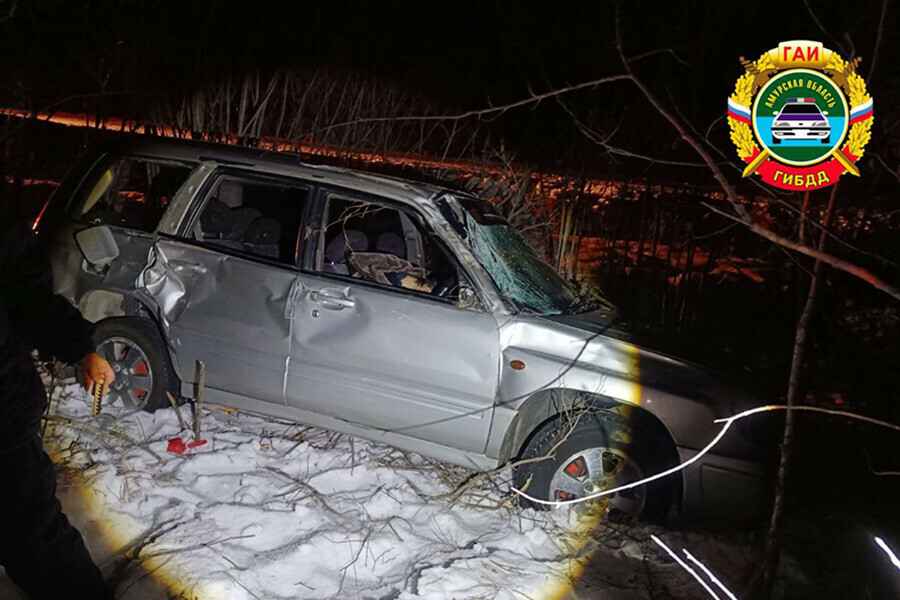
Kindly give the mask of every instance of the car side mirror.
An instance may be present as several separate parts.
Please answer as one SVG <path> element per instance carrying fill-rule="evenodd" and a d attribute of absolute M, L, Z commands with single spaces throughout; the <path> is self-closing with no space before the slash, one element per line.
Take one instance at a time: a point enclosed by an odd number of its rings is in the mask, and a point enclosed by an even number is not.
<path fill-rule="evenodd" d="M 461 284 L 459 288 L 457 305 L 461 308 L 468 309 L 476 307 L 478 304 L 477 294 L 474 289 L 467 285 Z"/>
<path fill-rule="evenodd" d="M 105 225 L 101 225 L 78 231 L 75 235 L 76 242 L 86 261 L 94 268 L 102 269 L 108 266 L 119 254 L 119 249 L 115 239 L 109 227 Z"/>

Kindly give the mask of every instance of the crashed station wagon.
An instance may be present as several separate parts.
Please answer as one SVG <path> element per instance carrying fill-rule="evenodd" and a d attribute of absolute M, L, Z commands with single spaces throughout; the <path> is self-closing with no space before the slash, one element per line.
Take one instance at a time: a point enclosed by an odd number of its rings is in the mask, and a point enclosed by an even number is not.
<path fill-rule="evenodd" d="M 694 457 L 720 430 L 715 421 L 759 402 L 733 380 L 639 343 L 626 332 L 615 309 L 604 301 L 586 301 L 524 242 L 490 204 L 453 189 L 348 170 L 304 164 L 296 156 L 174 139 L 122 140 L 89 153 L 55 192 L 39 221 L 39 231 L 50 243 L 56 289 L 97 325 L 96 344 L 117 372 L 111 398 L 150 411 L 170 406 L 165 393 L 188 400 L 195 392 L 198 360 L 205 362 L 205 400 L 242 410 L 297 421 L 381 442 L 480 471 L 532 458 L 515 467 L 515 484 L 539 499 L 569 500 L 643 478 Z M 763 481 L 759 447 L 749 430 L 735 426 L 709 454 L 672 476 L 607 497 L 604 505 L 609 519 L 661 519 L 677 513 L 743 519 L 757 514 Z"/>

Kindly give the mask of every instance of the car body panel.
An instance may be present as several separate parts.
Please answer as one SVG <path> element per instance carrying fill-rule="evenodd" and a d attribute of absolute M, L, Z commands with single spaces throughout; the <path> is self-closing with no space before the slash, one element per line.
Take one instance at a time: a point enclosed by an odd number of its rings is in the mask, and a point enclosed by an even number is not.
<path fill-rule="evenodd" d="M 206 386 L 248 396 L 275 403 L 284 403 L 284 384 L 290 347 L 291 322 L 284 314 L 296 275 L 292 270 L 230 255 L 177 240 L 162 238 L 153 246 L 148 264 L 138 284 L 155 302 L 159 320 L 181 368 L 180 376 L 183 382 L 195 383 L 195 375 L 189 367 L 201 359 L 206 365 Z"/>
<path fill-rule="evenodd" d="M 497 387 L 499 357 L 497 324 L 492 314 L 459 308 L 448 303 L 382 289 L 346 278 L 302 275 L 302 290 L 296 294 L 290 365 L 288 369 L 288 403 L 301 408 L 458 447 L 463 450 L 483 452 Z M 347 306 L 336 305 L 321 296 L 346 298 Z"/>
<path fill-rule="evenodd" d="M 515 311 L 437 204 L 453 205 L 456 192 L 439 187 L 328 167 L 313 167 L 276 153 L 181 141 L 141 141 L 113 151 L 193 164 L 195 168 L 169 204 L 155 233 L 141 234 L 113 228 L 121 253 L 103 274 L 88 269 L 72 239 L 73 232 L 88 225 L 69 220 L 56 230 L 53 254 L 57 290 L 95 319 L 122 314 L 141 315 L 159 322 L 187 396 L 191 395 L 195 360 L 207 363 L 207 399 L 242 409 L 297 420 L 388 443 L 468 467 L 489 468 L 515 457 L 534 428 L 567 407 L 560 397 L 583 397 L 622 414 L 653 420 L 657 434 L 670 439 L 680 456 L 690 456 L 716 436 L 719 426 L 712 421 L 754 402 L 751 394 L 711 371 L 649 348 L 621 333 L 615 313 L 544 317 Z M 208 248 L 178 237 L 191 219 L 206 183 L 221 169 L 297 180 L 309 185 L 352 190 L 402 205 L 419 215 L 452 254 L 477 295 L 477 306 L 464 308 L 355 280 L 312 273 L 302 265 L 276 265 Z M 684 501 L 701 506 L 712 493 L 687 487 L 703 478 L 710 490 L 726 481 L 738 494 L 742 477 L 750 490 L 757 490 L 762 472 L 750 443 L 735 431 L 713 452 L 683 473 Z"/>

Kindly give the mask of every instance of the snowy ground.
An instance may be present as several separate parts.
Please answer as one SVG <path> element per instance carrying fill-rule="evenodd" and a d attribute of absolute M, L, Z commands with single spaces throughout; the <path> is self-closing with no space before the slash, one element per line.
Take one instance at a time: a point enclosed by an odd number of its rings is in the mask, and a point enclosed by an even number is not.
<path fill-rule="evenodd" d="M 505 494 L 507 477 L 485 482 L 451 503 L 453 489 L 473 473 L 389 447 L 311 427 L 209 407 L 203 415 L 205 445 L 180 456 L 166 452 L 168 439 L 182 435 L 174 410 L 129 414 L 119 407 L 105 407 L 102 416 L 92 420 L 84 393 L 75 385 L 54 389 L 47 446 L 59 466 L 60 493 L 72 519 L 84 532 L 93 554 L 117 589 L 117 597 L 133 600 L 178 597 L 203 599 L 362 598 L 406 599 L 419 598 L 595 598 L 611 600 L 642 598 L 708 598 L 707 593 L 649 539 L 654 532 L 678 551 L 686 547 L 736 588 L 749 571 L 748 550 L 741 538 L 679 532 L 650 527 L 588 527 L 590 517 L 563 510 L 546 513 L 518 509 Z M 0 576 L 0 597 L 16 597 L 6 579 Z M 190 424 L 190 409 L 181 409 Z"/>

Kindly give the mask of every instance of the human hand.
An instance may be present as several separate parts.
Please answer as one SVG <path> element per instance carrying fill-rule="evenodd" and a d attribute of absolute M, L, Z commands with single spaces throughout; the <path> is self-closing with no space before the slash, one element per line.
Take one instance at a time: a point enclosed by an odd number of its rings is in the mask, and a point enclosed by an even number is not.
<path fill-rule="evenodd" d="M 84 376 L 84 386 L 86 390 L 90 389 L 93 394 L 97 384 L 101 384 L 101 396 L 107 395 L 109 387 L 115 379 L 115 373 L 107 361 L 101 356 L 95 353 L 90 353 L 77 362 L 77 366 L 83 370 Z"/>

